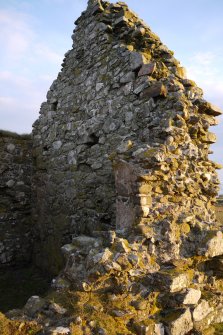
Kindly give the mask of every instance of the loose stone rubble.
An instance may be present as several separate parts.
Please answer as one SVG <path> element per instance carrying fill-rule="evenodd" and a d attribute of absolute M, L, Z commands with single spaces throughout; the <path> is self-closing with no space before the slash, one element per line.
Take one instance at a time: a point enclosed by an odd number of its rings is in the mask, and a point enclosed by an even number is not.
<path fill-rule="evenodd" d="M 64 306 L 52 306 L 47 299 L 32 296 L 22 312 L 24 318 L 39 320 L 44 334 L 75 334 L 164 335 L 205 334 L 206 329 L 211 334 L 213 324 L 223 322 L 222 269 L 223 246 L 222 227 L 216 221 L 214 207 L 219 188 L 219 181 L 215 170 L 221 167 L 208 158 L 210 144 L 216 141 L 216 136 L 208 131 L 209 127 L 217 124 L 215 117 L 222 113 L 217 107 L 204 100 L 202 90 L 192 81 L 186 78 L 185 71 L 169 50 L 142 20 L 122 2 L 114 4 L 104 1 L 89 1 L 87 9 L 76 22 L 76 27 L 72 36 L 73 48 L 66 53 L 61 71 L 47 94 L 47 101 L 42 104 L 39 118 L 33 125 L 33 144 L 34 166 L 33 189 L 33 216 L 36 240 L 34 252 L 37 264 L 56 273 L 62 264 L 61 249 L 67 264 L 52 284 L 58 294 L 73 292 L 75 296 L 72 301 L 73 314 L 69 314 Z"/>

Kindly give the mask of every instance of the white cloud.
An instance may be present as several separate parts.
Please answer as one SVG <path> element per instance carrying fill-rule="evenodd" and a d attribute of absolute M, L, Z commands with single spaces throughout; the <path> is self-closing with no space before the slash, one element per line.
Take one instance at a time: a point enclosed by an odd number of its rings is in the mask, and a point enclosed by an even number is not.
<path fill-rule="evenodd" d="M 38 62 L 42 61 L 47 62 L 52 62 L 56 64 L 60 64 L 62 60 L 62 56 L 57 52 L 42 42 L 42 36 L 39 36 L 35 29 L 33 22 L 35 22 L 34 18 L 14 10 L 0 10 L 0 43 L 4 48 L 4 52 L 1 56 L 2 58 L 4 54 L 4 60 L 7 65 L 12 65 L 12 62 L 16 62 L 21 61 L 22 57 L 26 62 Z"/>
<path fill-rule="evenodd" d="M 26 89 L 30 88 L 32 85 L 32 80 L 29 78 L 28 77 L 17 74 L 10 71 L 4 71 L 0 72 L 0 83 L 2 83 L 4 88 L 5 84 L 11 90 L 13 95 L 13 90 L 14 88 L 23 90 Z"/>
<path fill-rule="evenodd" d="M 17 59 L 23 56 L 28 49 L 30 43 L 34 36 L 34 34 L 28 23 L 28 18 L 27 16 L 16 11 L 10 10 L 0 10 L 0 42 L 3 47 L 4 45 L 4 53 L 6 53 L 6 56 L 14 59 L 15 58 Z"/>
<path fill-rule="evenodd" d="M 214 52 L 206 51 L 208 52 L 199 52 L 189 59 L 186 65 L 187 68 L 188 78 L 192 79 L 203 89 L 204 93 L 204 97 L 209 101 L 223 109 L 223 62 L 221 57 L 223 50 L 219 50 Z M 210 159 L 219 163 L 223 165 L 223 158 L 222 154 L 223 150 L 223 141 L 222 137 L 223 129 L 223 120 L 222 116 L 219 120 L 220 121 L 219 125 L 209 130 L 217 134 L 217 142 L 215 145 L 211 146 L 211 150 L 213 150 L 213 155 L 210 155 Z M 223 192 L 223 170 L 217 171 L 221 181 L 221 192 Z"/>
<path fill-rule="evenodd" d="M 41 104 L 45 99 L 45 97 L 50 81 L 45 80 L 44 82 L 39 80 L 39 77 L 35 80 L 28 78 L 24 76 L 14 74 L 8 71 L 0 72 L 1 92 L 6 86 L 6 92 L 0 96 L 0 129 L 4 129 L 13 131 L 26 132 L 31 132 L 33 122 L 38 118 L 39 109 Z"/>
<path fill-rule="evenodd" d="M 39 80 L 44 81 L 51 83 L 52 83 L 52 82 L 55 78 L 53 76 L 46 74 L 41 74 L 38 78 Z"/>
<path fill-rule="evenodd" d="M 189 59 L 187 67 L 188 78 L 195 80 L 198 85 L 202 87 L 205 97 L 213 103 L 223 108 L 223 65 L 221 56 L 223 51 L 223 49 L 221 53 L 218 49 L 218 52 L 199 52 Z"/>
<path fill-rule="evenodd" d="M 50 72 L 54 67 L 59 67 L 63 57 L 42 42 L 42 37 L 37 32 L 34 24 L 35 18 L 11 9 L 9 10 L 0 10 L 0 42 L 2 46 L 0 57 L 1 59 L 1 65 L 0 78 L 0 128 L 22 132 L 31 131 L 32 124 L 38 116 L 39 107 L 45 99 L 46 93 L 55 75 Z"/>
<path fill-rule="evenodd" d="M 3 129 L 18 132 L 22 133 L 31 132 L 33 122 L 38 116 L 39 106 L 42 99 L 41 94 L 34 97 L 27 94 L 26 96 L 16 97 L 0 96 L 0 129 Z"/>
<path fill-rule="evenodd" d="M 216 57 L 216 56 L 213 52 L 209 51 L 205 52 L 199 52 L 195 54 L 192 58 L 193 62 L 194 60 L 197 65 L 197 63 L 203 66 L 207 66 L 211 65 Z"/>
<path fill-rule="evenodd" d="M 0 103 L 1 107 L 5 108 L 5 107 L 9 108 L 7 107 L 11 107 L 15 105 L 15 102 L 13 98 L 12 97 L 4 96 L 0 96 Z"/>
<path fill-rule="evenodd" d="M 37 56 L 41 56 L 46 61 L 51 61 L 57 64 L 59 63 L 60 64 L 62 60 L 62 56 L 56 52 L 51 49 L 47 46 L 41 43 L 40 43 L 36 45 L 35 49 L 34 53 L 35 52 Z"/>

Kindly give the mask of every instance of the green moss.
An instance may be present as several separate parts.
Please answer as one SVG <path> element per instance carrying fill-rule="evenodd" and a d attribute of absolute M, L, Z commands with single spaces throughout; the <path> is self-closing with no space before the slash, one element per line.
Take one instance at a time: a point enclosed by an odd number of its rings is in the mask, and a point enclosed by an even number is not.
<path fill-rule="evenodd" d="M 99 79 L 99 81 L 105 82 L 106 81 L 110 81 L 111 79 L 109 76 L 104 74 L 105 75 L 101 75 Z"/>
<path fill-rule="evenodd" d="M 223 206 L 220 206 L 216 207 L 216 216 L 219 223 L 223 223 Z"/>
<path fill-rule="evenodd" d="M 167 322 L 165 323 L 169 323 L 175 320 L 180 317 L 180 316 L 182 313 L 182 309 L 175 309 L 169 312 L 164 315 L 161 316 L 162 321 Z"/>
<path fill-rule="evenodd" d="M 180 227 L 181 232 L 184 234 L 186 234 L 186 235 L 190 233 L 190 225 L 186 223 L 183 223 Z"/>
<path fill-rule="evenodd" d="M 71 300 L 72 307 L 74 312 L 82 318 L 84 327 L 90 319 L 95 321 L 95 328 L 102 328 L 106 330 L 110 335 L 115 335 L 118 333 L 128 334 L 132 334 L 126 326 L 126 324 L 129 320 L 130 316 L 119 318 L 112 315 L 112 310 L 121 310 L 136 311 L 130 305 L 131 298 L 127 296 L 120 296 L 114 300 L 112 299 L 111 295 L 107 294 L 100 294 L 81 292 L 76 292 L 73 296 L 73 300 Z M 82 329 L 78 326 L 73 323 L 71 327 L 72 331 L 72 335 L 82 335 Z"/>
<path fill-rule="evenodd" d="M 73 69 L 74 76 L 75 75 L 77 78 L 81 73 L 82 72 L 80 68 L 76 67 Z"/>
<path fill-rule="evenodd" d="M 82 320 L 82 326 L 86 326 L 90 319 L 95 321 L 95 329 L 102 328 L 106 330 L 110 335 L 125 334 L 132 334 L 131 328 L 127 326 L 132 318 L 136 319 L 141 319 L 143 324 L 147 325 L 154 322 L 145 317 L 145 310 L 136 310 L 132 303 L 134 301 L 144 301 L 140 295 L 133 295 L 129 293 L 123 294 L 100 293 L 86 292 L 75 292 L 70 291 L 67 298 L 62 302 L 62 305 L 69 309 L 74 316 L 80 316 Z M 159 312 L 157 305 L 157 298 L 159 294 L 158 292 L 152 292 L 146 300 L 146 315 L 153 315 Z M 82 334 L 82 329 L 79 325 L 72 324 L 72 334 Z M 122 316 L 117 317 L 114 311 L 118 311 L 122 313 Z M 57 297 L 55 297 L 55 301 L 61 303 Z"/>
<path fill-rule="evenodd" d="M 38 333 L 41 329 L 41 327 L 35 322 L 24 322 L 14 321 L 7 319 L 1 312 L 0 315 L 0 334 L 3 335 L 33 335 L 38 334 Z"/>
<path fill-rule="evenodd" d="M 223 323 L 218 323 L 220 324 L 215 324 L 214 327 L 215 332 L 213 333 L 216 335 L 222 335 L 223 333 Z"/>
<path fill-rule="evenodd" d="M 215 298 L 215 294 L 213 292 L 209 291 L 202 291 L 202 293 L 201 298 L 205 300 L 210 302 L 212 299 L 213 298 Z"/>
<path fill-rule="evenodd" d="M 157 149 L 153 148 L 149 149 L 147 151 L 143 152 L 144 157 L 146 158 L 150 158 L 154 156 L 157 152 Z"/>
<path fill-rule="evenodd" d="M 71 324 L 71 335 L 82 335 L 84 334 L 82 330 L 82 327 L 78 325 L 74 324 Z"/>

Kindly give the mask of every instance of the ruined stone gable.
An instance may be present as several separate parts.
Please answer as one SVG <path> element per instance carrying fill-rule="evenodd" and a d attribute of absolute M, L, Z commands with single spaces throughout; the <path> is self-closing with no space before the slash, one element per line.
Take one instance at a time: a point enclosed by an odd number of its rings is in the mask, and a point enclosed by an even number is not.
<path fill-rule="evenodd" d="M 202 90 L 192 81 L 186 78 L 185 71 L 170 51 L 151 30 L 123 3 L 112 4 L 106 1 L 90 0 L 86 10 L 76 22 L 76 27 L 72 36 L 73 48 L 66 53 L 61 71 L 47 94 L 47 101 L 42 104 L 39 118 L 33 126 L 33 173 L 32 184 L 34 255 L 36 264 L 56 274 L 63 264 L 62 251 L 66 261 L 65 267 L 53 281 L 53 287 L 64 295 L 68 294 L 75 315 L 70 319 L 64 316 L 67 311 L 36 296 L 31 297 L 21 314 L 23 319 L 36 319 L 46 333 L 58 334 L 57 328 L 64 333 L 81 334 L 98 334 L 177 335 L 214 333 L 209 324 L 221 323 L 223 319 L 222 296 L 223 275 L 222 268 L 223 246 L 222 225 L 216 222 L 214 206 L 219 188 L 219 181 L 215 170 L 221 166 L 209 160 L 209 146 L 217 140 L 208 128 L 217 124 L 215 117 L 222 113 L 218 108 L 204 100 Z M 71 319 L 69 327 L 55 327 L 63 324 L 67 326 Z"/>
<path fill-rule="evenodd" d="M 221 112 L 215 107 L 203 100 L 202 91 L 195 83 L 185 77 L 185 71 L 170 51 L 151 30 L 123 3 L 96 2 L 89 2 L 88 8 L 76 22 L 76 27 L 72 36 L 74 46 L 65 55 L 61 71 L 47 94 L 47 101 L 42 104 L 39 119 L 35 122 L 33 130 L 35 169 L 33 182 L 34 194 L 34 221 L 38 238 L 36 253 L 52 255 L 41 260 L 46 266 L 54 264 L 56 270 L 60 265 L 59 248 L 73 236 L 82 233 L 91 235 L 96 230 L 109 230 L 115 228 L 115 220 L 119 220 L 120 227 L 141 224 L 153 227 L 157 234 L 167 235 L 167 243 L 178 255 L 181 242 L 173 242 L 176 235 L 185 237 L 198 231 L 210 229 L 216 220 L 212 209 L 218 189 L 218 181 L 215 171 L 217 165 L 208 159 L 209 145 L 215 141 L 215 135 L 207 131 L 209 126 L 217 124 L 214 117 Z M 117 200 L 112 164 L 119 179 L 119 166 L 133 164 L 137 164 L 143 175 L 135 179 L 133 194 L 119 187 Z M 166 254 L 166 244 L 161 241 L 159 247 Z"/>

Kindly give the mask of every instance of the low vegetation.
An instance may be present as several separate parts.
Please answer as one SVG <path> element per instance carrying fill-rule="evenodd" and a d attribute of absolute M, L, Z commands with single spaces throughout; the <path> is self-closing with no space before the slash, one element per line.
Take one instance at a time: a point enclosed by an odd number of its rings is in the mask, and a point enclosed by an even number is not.
<path fill-rule="evenodd" d="M 220 195 L 217 202 L 216 209 L 216 213 L 217 219 L 219 223 L 223 223 L 223 195 Z"/>
<path fill-rule="evenodd" d="M 41 328 L 39 327 L 36 322 L 24 322 L 14 321 L 7 319 L 1 312 L 0 315 L 0 334 L 3 335 L 37 335 Z"/>

